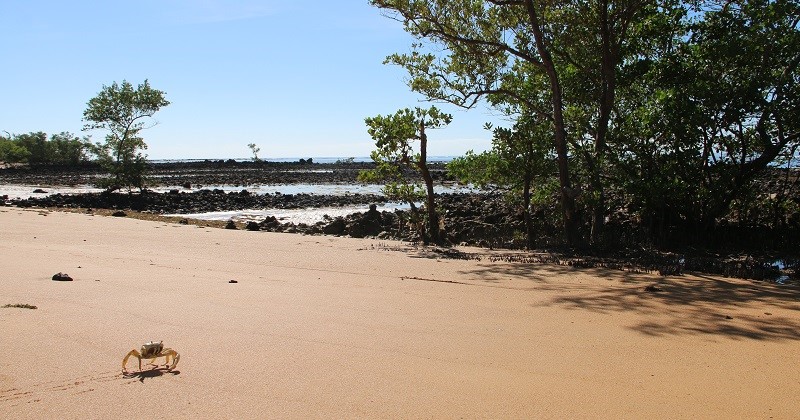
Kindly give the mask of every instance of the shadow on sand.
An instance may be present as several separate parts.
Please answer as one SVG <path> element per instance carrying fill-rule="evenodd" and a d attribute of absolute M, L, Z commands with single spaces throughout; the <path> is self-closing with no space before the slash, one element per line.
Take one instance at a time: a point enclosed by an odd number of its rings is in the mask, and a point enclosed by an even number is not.
<path fill-rule="evenodd" d="M 160 367 L 162 368 L 156 368 L 149 370 L 144 370 L 136 372 L 127 372 L 123 373 L 123 378 L 138 378 L 139 382 L 143 382 L 147 379 L 159 377 L 163 376 L 167 374 L 172 375 L 179 375 L 181 371 L 175 370 L 171 370 L 171 371 L 166 368 Z"/>
<path fill-rule="evenodd" d="M 800 341 L 800 288 L 796 285 L 778 285 L 766 282 L 739 280 L 697 275 L 657 277 L 640 273 L 608 269 L 582 269 L 552 264 L 480 262 L 475 269 L 460 272 L 483 286 L 502 287 L 512 284 L 510 278 L 515 278 L 513 289 L 524 291 L 546 291 L 549 298 L 532 304 L 536 307 L 558 307 L 604 314 L 625 313 L 637 315 L 637 322 L 628 328 L 648 336 L 708 335 L 737 340 L 744 339 L 775 341 Z M 589 274 L 609 281 L 607 285 L 574 281 L 574 275 Z M 519 278 L 528 280 L 531 285 L 519 287 Z"/>

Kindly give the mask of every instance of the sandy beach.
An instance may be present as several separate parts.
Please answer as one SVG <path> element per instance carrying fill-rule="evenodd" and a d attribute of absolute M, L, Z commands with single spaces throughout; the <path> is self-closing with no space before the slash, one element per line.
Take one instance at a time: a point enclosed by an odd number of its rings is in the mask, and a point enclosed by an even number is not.
<path fill-rule="evenodd" d="M 6 418 L 684 418 L 797 418 L 800 408 L 800 293 L 797 287 L 696 275 L 662 277 L 654 274 L 489 261 L 488 250 L 460 248 L 462 252 L 485 255 L 481 260 L 456 260 L 399 242 L 217 229 L 140 220 L 0 207 L 0 304 L 30 304 L 38 309 L 0 308 L 0 412 Z M 127 352 L 150 340 L 161 340 L 182 355 L 175 371 L 144 366 L 142 374 L 122 375 L 120 362 Z M 56 272 L 67 272 L 75 281 L 58 283 L 50 278 Z M 138 371 L 135 358 L 127 368 Z"/>

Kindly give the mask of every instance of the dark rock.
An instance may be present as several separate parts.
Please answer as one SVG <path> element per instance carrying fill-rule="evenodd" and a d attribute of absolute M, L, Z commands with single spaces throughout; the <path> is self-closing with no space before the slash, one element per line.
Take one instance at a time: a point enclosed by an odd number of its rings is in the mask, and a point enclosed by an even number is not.
<path fill-rule="evenodd" d="M 52 280 L 57 281 L 73 281 L 73 278 L 71 277 L 66 273 L 58 272 L 60 273 L 55 274 L 52 276 Z"/>
<path fill-rule="evenodd" d="M 368 212 L 364 214 L 364 219 L 375 220 L 376 220 L 380 221 L 381 217 L 381 213 L 377 210 L 377 205 L 375 204 L 370 204 Z"/>
<path fill-rule="evenodd" d="M 178 223 L 183 225 L 187 225 L 189 224 L 189 220 L 185 218 L 180 220 L 179 221 Z"/>
<path fill-rule="evenodd" d="M 226 229 L 234 230 L 238 229 L 234 221 L 233 220 L 229 220 L 226 225 L 225 228 Z"/>
<path fill-rule="evenodd" d="M 128 215 L 123 211 L 119 210 L 112 213 L 112 216 L 117 217 L 125 217 Z"/>
<path fill-rule="evenodd" d="M 273 230 L 281 224 L 279 220 L 274 216 L 267 216 L 260 224 L 261 227 L 266 230 Z"/>
<path fill-rule="evenodd" d="M 323 227 L 322 232 L 329 235 L 341 235 L 345 230 L 347 226 L 345 221 L 342 217 L 338 217 L 327 225 Z"/>
<path fill-rule="evenodd" d="M 259 231 L 260 229 L 260 224 L 254 221 L 248 221 L 246 227 L 247 230 L 250 231 Z"/>
<path fill-rule="evenodd" d="M 236 280 L 229 280 L 228 284 L 229 283 L 234 284 L 239 282 Z"/>
<path fill-rule="evenodd" d="M 381 222 L 382 220 L 380 212 L 376 210 L 374 205 L 372 205 L 369 212 L 362 215 L 357 214 L 350 217 L 354 219 L 346 227 L 346 231 L 351 237 L 358 238 L 362 238 L 366 236 L 376 236 L 384 230 Z"/>
<path fill-rule="evenodd" d="M 41 194 L 46 194 L 46 191 L 42 189 L 38 188 L 32 191 L 32 193 Z"/>

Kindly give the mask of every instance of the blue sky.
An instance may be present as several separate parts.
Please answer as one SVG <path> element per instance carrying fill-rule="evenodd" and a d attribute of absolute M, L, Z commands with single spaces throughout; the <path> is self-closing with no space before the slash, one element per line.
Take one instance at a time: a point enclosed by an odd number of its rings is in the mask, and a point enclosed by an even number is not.
<path fill-rule="evenodd" d="M 143 132 L 150 159 L 251 157 L 247 144 L 254 143 L 261 147 L 260 157 L 367 156 L 374 146 L 364 126 L 364 117 L 391 113 L 402 107 L 430 106 L 406 87 L 404 69 L 381 64 L 390 53 L 408 51 L 412 38 L 394 21 L 383 16 L 365 0 L 324 1 L 218 0 L 150 0 L 126 1 L 1 0 L 0 5 L 0 130 L 16 134 L 42 130 L 50 134 L 67 131 L 101 140 L 105 134 L 100 131 L 82 133 L 82 114 L 88 101 L 106 85 L 125 79 L 136 85 L 148 78 L 152 87 L 165 91 L 171 104 L 156 115 L 157 125 Z M 450 127 L 429 133 L 429 155 L 458 155 L 469 149 L 482 150 L 490 148 L 490 133 L 482 129 L 484 122 L 498 119 L 486 108 L 465 111 L 445 105 L 436 105 L 455 116 Z"/>

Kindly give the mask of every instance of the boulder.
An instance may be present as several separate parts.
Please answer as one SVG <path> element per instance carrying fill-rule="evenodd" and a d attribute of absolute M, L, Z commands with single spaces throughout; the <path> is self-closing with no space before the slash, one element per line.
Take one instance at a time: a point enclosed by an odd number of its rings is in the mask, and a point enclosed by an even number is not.
<path fill-rule="evenodd" d="M 362 238 L 366 236 L 376 236 L 384 230 L 381 221 L 381 214 L 375 209 L 373 204 L 370 209 L 370 211 L 362 215 L 347 225 L 347 232 L 351 237 L 358 238 Z"/>
<path fill-rule="evenodd" d="M 375 204 L 370 204 L 369 209 L 369 211 L 364 215 L 364 219 L 376 220 L 380 220 L 381 216 L 381 214 L 377 209 L 377 205 Z"/>
<path fill-rule="evenodd" d="M 330 235 L 341 235 L 345 230 L 347 226 L 345 220 L 341 217 L 337 217 L 327 225 L 322 228 L 322 233 Z"/>
<path fill-rule="evenodd" d="M 281 224 L 279 220 L 274 216 L 267 216 L 260 224 L 261 227 L 267 230 L 273 230 Z"/>

